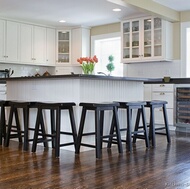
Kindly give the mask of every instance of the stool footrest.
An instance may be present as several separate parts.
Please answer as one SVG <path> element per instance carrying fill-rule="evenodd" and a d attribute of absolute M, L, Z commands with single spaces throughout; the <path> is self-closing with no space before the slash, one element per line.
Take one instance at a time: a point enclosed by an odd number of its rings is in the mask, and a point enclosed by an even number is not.
<path fill-rule="evenodd" d="M 76 143 L 73 142 L 69 142 L 71 143 L 66 143 L 58 145 L 61 147 L 65 146 L 74 145 Z"/>
<path fill-rule="evenodd" d="M 82 143 L 79 145 L 87 147 L 96 148 L 96 146 L 94 145 Z"/>
<path fill-rule="evenodd" d="M 156 134 L 163 135 L 168 135 L 166 133 L 156 132 L 154 133 Z"/>

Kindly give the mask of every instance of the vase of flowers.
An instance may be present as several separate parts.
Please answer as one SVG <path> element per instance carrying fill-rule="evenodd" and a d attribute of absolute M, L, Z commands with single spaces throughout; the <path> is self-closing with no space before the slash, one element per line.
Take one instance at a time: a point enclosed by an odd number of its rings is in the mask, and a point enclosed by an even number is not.
<path fill-rule="evenodd" d="M 92 57 L 79 57 L 81 58 L 77 59 L 78 60 L 76 61 L 80 63 L 84 74 L 92 74 L 94 70 L 95 64 L 98 63 L 98 58 L 96 56 L 96 55 L 91 58 Z"/>

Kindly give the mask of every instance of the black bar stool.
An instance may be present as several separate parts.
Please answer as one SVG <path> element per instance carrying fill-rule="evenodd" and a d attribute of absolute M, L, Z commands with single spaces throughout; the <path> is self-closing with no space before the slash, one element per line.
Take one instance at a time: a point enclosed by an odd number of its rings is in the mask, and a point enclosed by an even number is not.
<path fill-rule="evenodd" d="M 84 146 L 89 147 L 96 148 L 96 158 L 101 158 L 102 141 L 103 142 L 109 142 L 105 140 L 102 139 L 107 138 L 109 138 L 111 135 L 103 135 L 104 119 L 104 112 L 107 111 L 112 111 L 113 113 L 113 119 L 111 127 L 115 128 L 116 132 L 116 135 L 112 134 L 113 135 L 111 136 L 116 136 L 117 140 L 119 154 L 120 153 L 124 152 L 123 151 L 122 147 L 121 138 L 119 130 L 119 124 L 117 110 L 118 103 L 81 103 L 78 105 L 82 106 L 82 110 L 80 124 L 79 129 L 77 142 L 76 149 L 76 154 L 79 154 L 80 148 L 80 146 Z M 96 112 L 95 113 L 95 132 L 93 132 L 83 133 L 86 115 L 87 111 L 90 111 L 88 110 Z M 87 136 L 90 135 L 95 135 L 95 145 L 81 143 L 82 139 L 83 136 Z"/>
<path fill-rule="evenodd" d="M 117 108 L 125 109 L 127 112 L 127 127 L 122 128 L 121 127 L 120 132 L 124 131 L 128 131 L 126 133 L 126 140 L 122 139 L 122 142 L 126 142 L 128 148 L 128 152 L 132 150 L 132 143 L 131 139 L 133 138 L 137 139 L 136 138 L 144 139 L 145 141 L 146 147 L 149 148 L 149 143 L 147 126 L 144 106 L 146 105 L 146 102 L 138 101 L 136 102 L 119 102 L 120 106 Z M 137 110 L 136 120 L 135 124 L 134 131 L 132 131 L 132 116 L 133 110 Z M 142 130 L 138 130 L 140 122 L 140 117 L 142 117 L 143 128 L 142 126 L 141 129 Z M 109 148 L 113 142 L 114 144 L 113 138 L 110 138 L 108 145 Z M 111 130 L 110 133 L 112 133 L 115 131 Z M 137 140 L 133 140 L 134 144 L 136 141 Z"/>
<path fill-rule="evenodd" d="M 167 139 L 168 144 L 169 143 L 171 142 L 169 128 L 167 113 L 166 108 L 167 101 L 153 100 L 151 101 L 147 101 L 147 103 L 145 107 L 151 108 L 150 109 L 150 116 L 149 133 L 149 137 L 151 141 L 152 139 L 152 146 L 155 146 L 156 144 L 155 134 L 157 134 L 166 135 Z M 154 110 L 157 108 L 162 108 L 163 115 L 164 121 L 164 126 L 160 127 L 155 127 L 155 114 Z M 165 133 L 161 132 L 155 132 L 160 130 L 165 130 Z"/>
<path fill-rule="evenodd" d="M 1 115 L 0 116 L 0 145 L 2 145 L 2 141 L 4 137 L 4 141 L 5 143 L 6 133 L 6 126 L 5 111 L 5 107 L 9 107 L 10 105 L 9 106 L 9 101 L 0 100 Z"/>
<path fill-rule="evenodd" d="M 27 151 L 28 149 L 29 141 L 32 141 L 32 139 L 29 139 L 28 135 L 28 131 L 31 130 L 35 130 L 31 128 L 30 129 L 28 125 L 29 123 L 29 109 L 32 108 L 36 108 L 36 103 L 34 102 L 13 101 L 9 101 L 8 103 L 10 107 L 10 112 L 8 121 L 8 125 L 7 130 L 5 142 L 5 147 L 8 147 L 9 145 L 10 138 L 18 138 L 19 142 L 23 143 L 22 142 L 22 136 L 24 139 L 24 143 L 23 150 Z M 22 131 L 18 113 L 18 109 L 22 109 L 23 115 L 24 127 Z M 16 125 L 14 126 L 12 122 L 13 122 L 13 118 L 15 115 L 15 121 Z M 14 134 L 11 133 L 13 132 Z"/>
<path fill-rule="evenodd" d="M 76 147 L 77 135 L 76 127 L 75 122 L 73 108 L 76 104 L 74 102 L 56 103 L 44 103 L 38 102 L 37 104 L 38 110 L 34 135 L 34 139 L 32 148 L 32 152 L 36 152 L 37 144 L 37 143 L 44 142 L 47 144 L 47 142 L 52 141 L 52 147 L 55 148 L 55 157 L 59 157 L 60 151 L 60 147 L 64 146 L 73 145 Z M 61 111 L 64 110 L 68 110 L 70 118 L 72 132 L 65 132 L 61 131 Z M 44 110 L 50 110 L 51 131 L 52 132 L 48 134 L 45 130 L 43 111 Z M 69 142 L 62 144 L 60 144 L 60 136 L 61 134 L 65 135 L 69 135 L 73 136 L 73 142 Z M 41 130 L 44 132 L 39 132 L 40 128 L 41 125 Z M 38 138 L 38 136 L 40 136 L 43 138 Z M 55 113 L 56 111 L 56 115 L 55 117 Z"/>

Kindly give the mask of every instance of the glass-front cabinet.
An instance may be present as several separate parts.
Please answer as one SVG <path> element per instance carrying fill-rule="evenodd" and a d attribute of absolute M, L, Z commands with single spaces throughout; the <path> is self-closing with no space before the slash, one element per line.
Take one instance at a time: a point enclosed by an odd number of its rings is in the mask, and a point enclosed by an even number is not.
<path fill-rule="evenodd" d="M 168 22 L 156 17 L 148 17 L 144 18 L 132 20 L 122 22 L 121 29 L 122 27 L 122 57 L 123 63 L 139 62 L 154 61 L 160 61 L 164 60 L 168 61 L 172 59 L 172 27 L 171 23 Z"/>
<path fill-rule="evenodd" d="M 70 31 L 58 31 L 57 36 L 58 40 L 57 38 L 57 53 L 58 51 L 57 58 L 57 63 L 62 64 L 66 64 L 70 62 L 70 45 L 71 47 L 70 42 L 71 44 L 70 35 Z"/>

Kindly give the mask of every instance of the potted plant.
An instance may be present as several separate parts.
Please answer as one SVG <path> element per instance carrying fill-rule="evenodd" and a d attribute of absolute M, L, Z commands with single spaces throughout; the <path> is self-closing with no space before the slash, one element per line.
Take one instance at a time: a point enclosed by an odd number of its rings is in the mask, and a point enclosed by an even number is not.
<path fill-rule="evenodd" d="M 113 55 L 110 55 L 108 58 L 109 62 L 106 67 L 109 72 L 109 75 L 111 75 L 111 72 L 115 69 L 114 62 L 113 64 L 114 59 Z"/>

